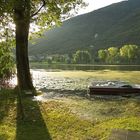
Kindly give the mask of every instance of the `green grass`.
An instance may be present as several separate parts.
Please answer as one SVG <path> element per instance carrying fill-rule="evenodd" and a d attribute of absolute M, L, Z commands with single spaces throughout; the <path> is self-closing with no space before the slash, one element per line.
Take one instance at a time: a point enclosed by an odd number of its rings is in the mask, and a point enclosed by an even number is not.
<path fill-rule="evenodd" d="M 129 117 L 125 118 L 125 117 L 123 118 L 116 118 L 102 122 L 103 123 L 100 123 L 94 127 L 94 134 L 101 140 L 107 140 L 110 134 L 113 129 L 121 129 L 132 130 L 136 130 L 140 131 L 140 118 L 138 117 Z"/>
<path fill-rule="evenodd" d="M 89 120 L 94 124 L 93 130 L 94 136 L 98 138 L 100 140 L 107 140 L 110 134 L 113 129 L 120 129 L 135 130 L 139 130 L 140 132 L 140 101 L 136 99 L 132 99 L 116 100 L 95 100 L 79 99 L 81 98 L 74 99 L 72 96 L 71 98 L 66 100 L 67 99 L 62 100 L 61 102 L 65 103 L 65 107 L 66 106 L 73 112 L 79 116 L 79 118 Z"/>
<path fill-rule="evenodd" d="M 64 98 L 61 100 L 50 99 L 45 102 L 34 101 L 28 97 L 24 97 L 22 101 L 24 110 L 25 116 L 24 120 L 21 119 L 20 110 L 18 102 L 16 93 L 12 90 L 2 90 L 0 93 L 0 140 L 47 140 L 51 139 L 58 140 L 84 140 L 89 139 L 106 140 L 110 134 L 111 130 L 115 128 L 120 128 L 134 130 L 140 130 L 140 101 L 136 99 L 128 99 L 120 101 L 115 101 L 107 100 L 109 101 L 101 100 L 94 100 L 94 101 L 83 98 L 78 97 L 74 97 Z"/>
<path fill-rule="evenodd" d="M 87 120 L 83 120 L 79 119 L 76 115 L 70 112 L 70 110 L 60 103 L 55 101 L 51 101 L 44 103 L 34 101 L 30 98 L 25 97 L 22 101 L 24 109 L 25 117 L 23 121 L 20 116 L 20 112 L 18 104 L 17 97 L 14 92 L 8 91 L 4 91 L 0 93 L 1 100 L 0 113 L 0 140 L 15 140 L 13 139 L 20 140 L 38 140 L 61 139 L 67 140 L 68 139 L 86 139 L 90 137 L 93 137 L 93 133 L 91 133 L 93 126 L 91 122 Z M 9 105 L 7 109 L 5 114 L 5 108 L 8 104 Z"/>

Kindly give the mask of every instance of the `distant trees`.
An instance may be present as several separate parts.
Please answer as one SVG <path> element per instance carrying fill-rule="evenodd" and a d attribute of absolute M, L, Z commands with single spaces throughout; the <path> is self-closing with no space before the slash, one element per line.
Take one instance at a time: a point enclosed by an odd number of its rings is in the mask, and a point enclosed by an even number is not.
<path fill-rule="evenodd" d="M 119 49 L 115 47 L 110 47 L 110 48 L 103 50 L 102 49 L 98 51 L 98 57 L 101 63 L 106 63 L 110 64 L 114 63 L 118 63 L 119 53 Z"/>
<path fill-rule="evenodd" d="M 62 54 L 44 55 L 47 57 L 43 57 L 42 54 L 38 59 L 39 61 L 42 57 L 43 58 L 40 62 L 45 62 L 49 64 L 73 64 L 71 63 L 78 64 L 140 64 L 140 47 L 136 45 L 125 45 L 120 48 L 116 47 L 110 47 L 105 49 L 101 49 L 97 51 L 95 50 L 96 51 L 91 50 L 93 51 L 86 49 L 88 50 L 78 50 L 73 54 Z M 35 61 L 37 61 L 36 59 Z"/>
<path fill-rule="evenodd" d="M 61 55 L 55 55 L 52 57 L 52 61 L 58 63 L 65 63 L 66 59 L 65 56 Z"/>
<path fill-rule="evenodd" d="M 104 63 L 105 62 L 106 62 L 107 55 L 107 53 L 108 55 L 107 50 L 102 50 L 102 49 L 98 51 L 98 57 L 100 60 L 100 61 Z"/>
<path fill-rule="evenodd" d="M 98 58 L 100 61 L 100 63 L 111 64 L 124 64 L 139 63 L 139 60 L 138 60 L 140 57 L 140 48 L 136 45 L 125 45 L 123 46 L 119 49 L 115 47 L 111 47 L 107 49 L 103 50 L 99 50 L 98 53 Z"/>
<path fill-rule="evenodd" d="M 114 63 L 118 64 L 119 62 L 118 63 L 119 59 L 119 49 L 115 47 L 112 47 L 108 48 L 108 49 L 107 53 L 108 51 L 107 56 L 107 62 L 110 64 Z"/>
<path fill-rule="evenodd" d="M 128 62 L 126 63 L 130 63 L 136 61 L 140 55 L 140 50 L 138 46 L 134 45 L 125 45 L 121 48 L 120 49 L 120 56 L 122 57 L 123 61 Z"/>
<path fill-rule="evenodd" d="M 81 51 L 80 50 L 76 51 L 76 52 L 73 56 L 73 62 L 79 64 L 89 64 L 91 61 L 91 56 L 89 52 L 87 51 Z"/>

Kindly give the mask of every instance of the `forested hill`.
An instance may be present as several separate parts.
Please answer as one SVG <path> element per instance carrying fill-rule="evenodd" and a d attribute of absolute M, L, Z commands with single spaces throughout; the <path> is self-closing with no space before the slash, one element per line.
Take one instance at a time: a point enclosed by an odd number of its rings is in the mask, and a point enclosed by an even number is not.
<path fill-rule="evenodd" d="M 112 47 L 112 46 L 119 47 L 122 45 L 127 44 L 133 44 L 140 45 L 140 0 L 127 0 L 129 1 L 124 1 L 119 3 L 113 4 L 104 8 L 95 11 L 82 15 L 72 18 L 64 22 L 62 26 L 60 27 L 55 28 L 45 33 L 45 37 L 36 40 L 36 44 L 32 45 L 30 44 L 29 51 L 30 55 L 41 54 L 54 54 L 58 53 L 63 54 L 72 53 L 79 49 L 81 50 L 88 49 L 92 47 L 95 50 L 99 50 L 97 49 Z"/>

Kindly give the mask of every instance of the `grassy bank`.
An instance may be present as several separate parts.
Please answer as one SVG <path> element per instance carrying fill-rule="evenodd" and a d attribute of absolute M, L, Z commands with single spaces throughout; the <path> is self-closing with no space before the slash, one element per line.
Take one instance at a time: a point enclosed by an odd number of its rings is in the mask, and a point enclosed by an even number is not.
<path fill-rule="evenodd" d="M 51 139 L 58 140 L 78 140 L 95 139 L 100 140 L 107 139 L 112 129 L 116 128 L 120 128 L 134 130 L 140 130 L 140 104 L 139 100 L 133 99 L 128 99 L 121 101 L 112 101 L 96 100 L 92 101 L 85 98 L 75 97 L 64 98 L 60 100 L 51 99 L 44 102 L 34 101 L 28 97 L 23 97 L 23 105 L 25 116 L 24 120 L 21 119 L 19 106 L 16 93 L 11 90 L 2 90 L 0 93 L 0 140 L 47 140 Z"/>

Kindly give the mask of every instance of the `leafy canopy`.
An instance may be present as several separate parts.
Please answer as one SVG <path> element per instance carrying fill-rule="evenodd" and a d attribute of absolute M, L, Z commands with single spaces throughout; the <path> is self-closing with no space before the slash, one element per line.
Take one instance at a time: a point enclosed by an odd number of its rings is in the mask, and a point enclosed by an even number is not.
<path fill-rule="evenodd" d="M 4 29 L 8 29 L 8 34 L 9 32 L 10 37 L 14 36 L 13 31 L 15 27 L 14 26 L 14 19 L 17 17 L 14 17 L 15 11 L 16 13 L 15 9 L 17 10 L 22 7 L 24 12 L 24 17 L 25 17 L 31 21 L 29 22 L 35 24 L 33 25 L 38 25 L 39 28 L 42 29 L 50 27 L 55 25 L 61 23 L 61 21 L 69 17 L 70 16 L 80 8 L 86 5 L 83 1 L 84 0 L 0 0 L 0 33 L 1 31 L 0 37 L 3 38 L 5 37 L 4 31 L 6 30 Z"/>

